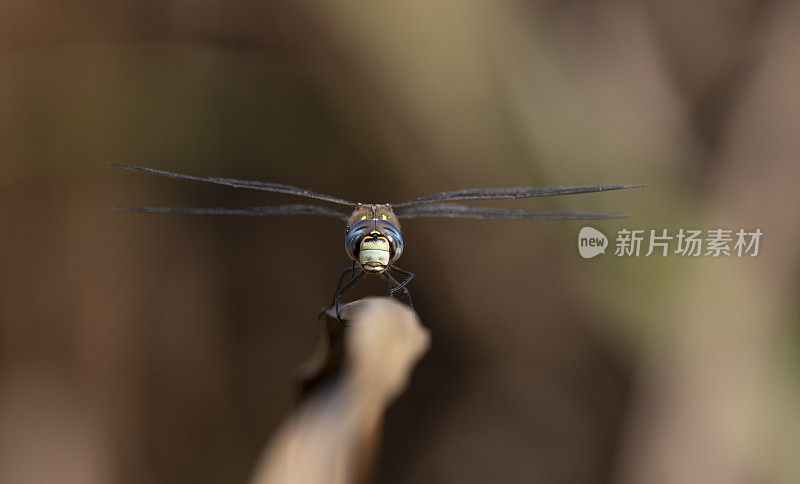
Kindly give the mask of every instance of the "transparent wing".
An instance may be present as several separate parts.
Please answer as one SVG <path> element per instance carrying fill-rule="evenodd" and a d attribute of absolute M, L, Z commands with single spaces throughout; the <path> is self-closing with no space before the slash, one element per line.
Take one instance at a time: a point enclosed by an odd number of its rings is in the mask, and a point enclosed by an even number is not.
<path fill-rule="evenodd" d="M 466 189 L 442 192 L 397 203 L 390 204 L 394 207 L 404 207 L 446 201 L 492 199 L 513 199 L 576 194 L 644 187 L 646 184 L 635 184 L 633 185 L 603 185 L 576 187 L 522 187 Z"/>
<path fill-rule="evenodd" d="M 332 216 L 340 218 L 346 218 L 348 214 L 325 207 L 310 205 L 282 205 L 278 206 L 253 207 L 239 208 L 206 208 L 184 207 L 146 206 L 132 206 L 112 207 L 116 210 L 147 213 L 166 214 L 211 215 L 233 215 L 256 216 L 287 215 L 317 215 Z"/>
<path fill-rule="evenodd" d="M 620 218 L 629 217 L 628 213 L 599 212 L 580 210 L 533 210 L 467 206 L 462 205 L 442 203 L 408 208 L 397 212 L 398 218 L 415 218 L 422 217 L 445 218 L 484 219 L 529 220 L 565 220 L 574 219 L 578 220 Z"/>
<path fill-rule="evenodd" d="M 236 188 L 241 188 L 288 194 L 320 200 L 344 205 L 355 206 L 356 203 L 337 197 L 320 193 L 307 189 L 293 186 L 260 181 L 233 179 L 229 178 L 201 177 L 176 173 L 145 167 L 113 163 L 109 163 L 109 165 L 133 171 L 138 171 L 162 176 L 175 179 L 183 179 L 228 186 Z"/>

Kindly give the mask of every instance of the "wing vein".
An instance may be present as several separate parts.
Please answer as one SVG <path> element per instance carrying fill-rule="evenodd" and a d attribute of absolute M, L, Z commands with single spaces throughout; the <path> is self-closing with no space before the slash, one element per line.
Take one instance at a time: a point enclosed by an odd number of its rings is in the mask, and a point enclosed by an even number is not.
<path fill-rule="evenodd" d="M 114 163 L 108 163 L 112 166 L 132 171 L 136 171 L 163 176 L 168 178 L 189 180 L 233 187 L 287 194 L 320 200 L 343 205 L 355 206 L 356 203 L 337 197 L 294 186 L 260 181 L 212 177 L 202 177 L 171 172 L 152 168 Z"/>
<path fill-rule="evenodd" d="M 441 218 L 484 219 L 515 220 L 583 220 L 598 219 L 621 218 L 628 217 L 629 213 L 602 212 L 582 210 L 534 210 L 468 206 L 453 204 L 443 203 L 408 208 L 397 212 L 398 218 L 420 218 L 424 217 Z"/>
<path fill-rule="evenodd" d="M 467 200 L 502 199 L 513 199 L 565 195 L 645 187 L 645 184 L 622 185 L 603 185 L 572 187 L 519 187 L 497 188 L 484 188 L 466 189 L 442 192 L 429 195 L 392 204 L 393 207 L 407 207 L 424 204 L 447 201 Z"/>
<path fill-rule="evenodd" d="M 116 210 L 145 213 L 166 214 L 201 215 L 231 215 L 254 216 L 293 215 L 313 215 L 334 216 L 340 218 L 346 218 L 346 214 L 342 212 L 325 207 L 312 205 L 280 205 L 274 206 L 235 208 L 209 207 L 211 208 L 192 207 L 148 206 L 122 206 L 112 207 Z"/>

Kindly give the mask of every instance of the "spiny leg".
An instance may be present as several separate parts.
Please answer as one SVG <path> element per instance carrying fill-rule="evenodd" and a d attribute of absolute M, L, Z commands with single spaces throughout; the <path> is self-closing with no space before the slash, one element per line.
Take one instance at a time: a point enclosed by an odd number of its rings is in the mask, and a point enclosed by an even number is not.
<path fill-rule="evenodd" d="M 335 289 L 334 294 L 335 294 L 341 289 L 343 281 L 348 272 L 352 272 L 352 277 L 355 278 L 355 261 L 351 267 L 346 267 L 342 272 L 339 279 Z M 318 314 L 318 318 L 322 317 L 327 309 L 331 307 L 335 304 L 335 295 L 334 298 L 329 306 L 324 309 Z"/>
<path fill-rule="evenodd" d="M 341 318 L 339 306 L 339 300 L 340 296 L 355 284 L 359 280 L 365 275 L 364 271 L 360 271 L 359 274 L 350 281 L 343 287 L 337 291 L 334 297 L 333 306 L 334 304 L 337 320 L 344 326 L 349 326 Z"/>
<path fill-rule="evenodd" d="M 396 288 L 398 290 L 404 288 L 415 276 L 415 274 L 405 270 L 392 265 L 390 268 L 395 271 L 408 277 Z"/>
<path fill-rule="evenodd" d="M 395 285 L 390 291 L 390 297 L 394 296 L 394 293 L 402 290 L 410 307 L 413 309 L 413 303 L 411 299 L 410 293 L 407 288 L 393 277 L 387 272 L 384 272 L 383 275 L 390 281 Z"/>
<path fill-rule="evenodd" d="M 415 274 L 409 271 L 405 270 L 391 264 L 390 268 L 395 271 L 408 277 L 395 289 L 398 290 L 402 289 L 408 300 L 408 302 L 411 308 L 414 309 L 413 303 L 411 299 L 410 292 L 405 286 L 415 277 Z"/>
<path fill-rule="evenodd" d="M 397 281 L 390 280 L 390 276 L 384 272 L 379 274 L 382 279 L 386 282 L 390 290 L 390 294 L 388 298 L 393 299 L 395 290 L 398 286 Z"/>
<path fill-rule="evenodd" d="M 352 272 L 352 277 L 355 278 L 355 262 L 352 263 L 354 264 L 350 267 L 346 267 L 342 272 L 339 280 L 336 287 L 336 292 L 340 289 L 345 276 L 346 276 L 348 272 Z"/>
<path fill-rule="evenodd" d="M 407 279 L 401 284 L 393 277 L 387 272 L 384 272 L 382 275 L 386 277 L 390 281 L 395 284 L 395 287 L 390 290 L 390 295 L 392 295 L 396 292 L 402 290 L 406 298 L 408 303 L 412 310 L 414 309 L 413 303 L 409 291 L 405 286 L 409 280 L 410 282 L 411 276 Z"/>

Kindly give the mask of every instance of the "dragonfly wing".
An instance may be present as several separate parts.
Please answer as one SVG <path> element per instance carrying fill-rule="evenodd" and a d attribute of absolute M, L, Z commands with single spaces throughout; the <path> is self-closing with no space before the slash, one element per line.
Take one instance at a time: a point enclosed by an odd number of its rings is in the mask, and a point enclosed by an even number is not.
<path fill-rule="evenodd" d="M 444 203 L 412 207 L 396 212 L 398 218 L 416 218 L 421 217 L 444 218 L 483 219 L 528 220 L 568 220 L 573 219 L 578 220 L 620 218 L 628 217 L 629 213 L 619 213 L 578 210 L 537 210 L 511 209 L 492 207 L 478 207 Z"/>
<path fill-rule="evenodd" d="M 603 185 L 572 187 L 523 187 L 466 189 L 442 192 L 397 203 L 390 204 L 394 207 L 403 207 L 440 202 L 463 200 L 502 199 L 512 199 L 564 195 L 596 192 L 644 187 L 646 184 L 637 184 L 633 185 Z"/>
<path fill-rule="evenodd" d="M 239 208 L 208 208 L 186 207 L 146 206 L 134 206 L 114 207 L 115 210 L 129 211 L 134 212 L 164 214 L 213 215 L 232 215 L 255 216 L 288 215 L 316 215 L 333 216 L 339 218 L 347 218 L 348 215 L 342 212 L 325 207 L 310 205 L 282 205 L 278 206 L 253 207 Z"/>
<path fill-rule="evenodd" d="M 337 197 L 325 194 L 315 192 L 311 190 L 294 186 L 260 181 L 234 179 L 230 178 L 202 177 L 176 173 L 145 167 L 113 163 L 109 163 L 110 165 L 128 170 L 153 174 L 175 179 L 183 179 L 228 186 L 236 188 L 241 188 L 288 194 L 335 203 L 343 205 L 355 206 L 356 203 Z"/>

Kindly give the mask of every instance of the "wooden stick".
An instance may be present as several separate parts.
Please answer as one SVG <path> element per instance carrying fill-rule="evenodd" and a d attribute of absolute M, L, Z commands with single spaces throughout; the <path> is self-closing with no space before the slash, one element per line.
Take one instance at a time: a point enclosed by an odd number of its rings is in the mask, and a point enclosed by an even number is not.
<path fill-rule="evenodd" d="M 412 367 L 428 349 L 430 336 L 411 309 L 393 300 L 382 298 L 368 298 L 345 305 L 342 316 L 351 326 L 344 328 L 328 313 L 323 339 L 316 355 L 302 370 L 304 396 L 298 408 L 284 421 L 265 451 L 251 484 L 312 484 L 316 483 L 335 484 L 363 482 L 369 474 L 373 457 L 376 452 L 385 408 L 406 388 Z"/>

